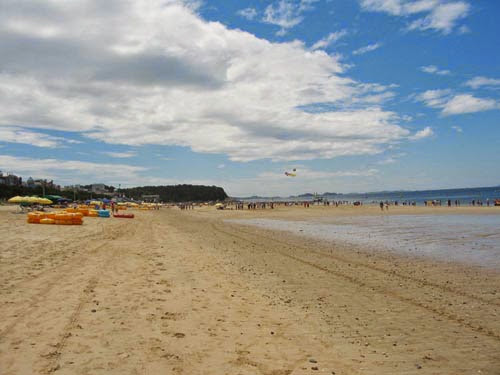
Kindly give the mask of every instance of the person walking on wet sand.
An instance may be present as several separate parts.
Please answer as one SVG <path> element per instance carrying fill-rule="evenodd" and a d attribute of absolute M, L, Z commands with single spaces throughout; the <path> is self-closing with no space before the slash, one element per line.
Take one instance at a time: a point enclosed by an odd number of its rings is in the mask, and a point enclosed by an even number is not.
<path fill-rule="evenodd" d="M 382 212 L 384 209 L 384 204 L 381 200 L 379 206 L 380 204 L 380 208 Z"/>

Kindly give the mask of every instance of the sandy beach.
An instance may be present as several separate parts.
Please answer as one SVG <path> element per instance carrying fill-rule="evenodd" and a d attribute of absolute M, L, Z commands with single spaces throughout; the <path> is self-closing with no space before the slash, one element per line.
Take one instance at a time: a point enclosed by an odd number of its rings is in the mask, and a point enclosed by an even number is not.
<path fill-rule="evenodd" d="M 166 207 L 159 211 L 137 211 L 135 220 L 86 218 L 83 226 L 28 225 L 25 215 L 15 214 L 15 207 L 2 206 L 0 212 L 0 375 L 63 374 L 253 374 L 276 375 L 299 374 L 500 374 L 500 272 L 482 267 L 402 255 L 381 251 L 374 252 L 352 244 L 311 239 L 297 234 L 238 224 L 227 220 L 258 218 L 308 221 L 334 216 L 381 215 L 378 207 L 301 208 L 285 207 L 262 211 L 217 211 L 211 207 L 184 211 Z M 433 214 L 500 215 L 500 208 L 449 208 L 399 207 L 384 215 Z"/>

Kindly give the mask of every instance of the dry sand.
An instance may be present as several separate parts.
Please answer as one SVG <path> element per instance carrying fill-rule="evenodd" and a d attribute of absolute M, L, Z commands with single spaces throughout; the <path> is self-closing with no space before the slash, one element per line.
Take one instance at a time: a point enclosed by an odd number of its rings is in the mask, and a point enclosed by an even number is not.
<path fill-rule="evenodd" d="M 212 209 L 181 211 L 174 209 L 136 213 L 135 220 L 86 218 L 84 226 L 50 226 L 25 224 L 25 215 L 15 215 L 12 207 L 0 207 L 0 375 L 61 374 L 386 374 L 500 374 L 500 273 L 454 264 L 364 251 L 352 246 L 315 241 L 282 233 L 225 223 L 223 219 L 243 217 L 271 217 L 302 220 L 329 215 L 375 214 L 378 208 L 285 208 L 258 212 L 216 211 Z M 391 210 L 391 214 L 430 212 L 445 214 L 444 209 L 408 208 Z M 460 208 L 453 212 L 498 213 L 496 209 L 476 209 Z"/>

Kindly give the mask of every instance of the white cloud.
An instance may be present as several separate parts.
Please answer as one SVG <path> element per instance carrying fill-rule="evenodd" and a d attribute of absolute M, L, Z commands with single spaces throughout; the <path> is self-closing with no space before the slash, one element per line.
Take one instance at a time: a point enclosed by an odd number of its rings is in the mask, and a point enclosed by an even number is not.
<path fill-rule="evenodd" d="M 325 171 L 313 170 L 305 168 L 301 168 L 296 171 L 297 177 L 307 179 L 326 179 L 340 177 L 362 177 L 371 176 L 377 173 L 379 171 L 373 168 L 365 170 L 334 171 Z M 284 172 L 263 172 L 258 175 L 258 179 L 263 179 L 270 180 L 274 179 L 279 180 L 283 180 Z"/>
<path fill-rule="evenodd" d="M 443 75 L 449 75 L 452 73 L 448 70 L 443 70 L 434 65 L 431 65 L 427 66 L 423 66 L 419 69 L 422 71 L 426 73 L 432 74 Z"/>
<path fill-rule="evenodd" d="M 449 100 L 452 94 L 451 90 L 447 89 L 428 90 L 416 96 L 416 100 L 424 102 L 428 106 L 434 108 L 443 108 Z"/>
<path fill-rule="evenodd" d="M 27 130 L 19 127 L 7 126 L 0 126 L 0 142 L 4 142 L 26 144 L 33 146 L 47 148 L 52 148 L 63 147 L 65 143 L 75 144 L 80 142 L 75 140 L 52 136 L 43 133 Z"/>
<path fill-rule="evenodd" d="M 137 155 L 136 152 L 130 151 L 126 152 L 103 152 L 103 154 L 107 155 L 114 158 L 128 158 L 133 157 Z"/>
<path fill-rule="evenodd" d="M 408 29 L 413 30 L 417 29 L 422 30 L 433 30 L 448 34 L 453 30 L 459 21 L 467 16 L 470 11 L 470 7 L 469 3 L 465 1 L 445 0 L 360 0 L 362 9 L 366 11 L 383 12 L 395 16 L 407 17 L 417 15 L 423 15 L 423 17 L 416 19 L 409 24 Z M 463 33 L 463 27 L 459 31 Z"/>
<path fill-rule="evenodd" d="M 463 25 L 458 28 L 459 35 L 460 34 L 467 34 L 471 32 L 471 30 L 468 26 L 464 25 Z"/>
<path fill-rule="evenodd" d="M 362 83 L 346 77 L 346 69 L 337 56 L 331 56 L 322 51 L 311 51 L 302 42 L 272 43 L 240 30 L 232 30 L 217 22 L 206 22 L 181 3 L 173 0 L 138 0 L 125 3 L 118 0 L 83 0 L 68 2 L 38 2 L 22 8 L 17 2 L 4 2 L 0 18 L 0 126 L 22 125 L 33 128 L 78 132 L 88 137 L 113 144 L 132 145 L 156 144 L 186 146 L 199 153 L 223 153 L 236 162 L 260 159 L 287 160 L 330 158 L 342 155 L 374 154 L 407 137 L 409 132 L 399 125 L 399 115 L 380 107 L 392 95 L 389 86 Z M 8 19 L 29 20 L 30 24 L 54 26 L 62 33 L 40 36 L 33 28 L 5 31 Z M 305 112 L 299 108 L 328 102 L 329 110 Z M 298 9 L 306 9 L 308 2 L 301 2 Z"/>
<path fill-rule="evenodd" d="M 425 128 L 419 131 L 418 131 L 413 135 L 409 137 L 409 139 L 414 140 L 419 140 L 430 137 L 434 135 L 433 129 L 429 127 L 425 127 Z"/>
<path fill-rule="evenodd" d="M 269 4 L 266 8 L 264 12 L 263 22 L 279 26 L 282 28 L 277 33 L 278 36 L 282 36 L 286 34 L 287 30 L 294 27 L 302 22 L 303 18 L 302 14 L 307 11 L 312 9 L 312 4 L 318 0 L 279 0 L 279 1 Z"/>
<path fill-rule="evenodd" d="M 284 196 L 295 195 L 307 192 L 316 192 L 320 189 L 331 192 L 340 191 L 351 191 L 353 185 L 361 189 L 370 189 L 371 184 L 377 177 L 379 170 L 374 168 L 351 170 L 316 170 L 302 167 L 297 169 L 297 176 L 292 178 L 285 176 L 284 171 L 270 171 L 259 173 L 257 176 L 243 179 L 230 179 L 220 182 L 231 196 L 248 196 L 252 195 L 271 196 Z"/>
<path fill-rule="evenodd" d="M 471 79 L 465 83 L 465 85 L 470 87 L 473 89 L 477 89 L 482 87 L 493 88 L 500 88 L 500 79 L 489 78 L 480 76 L 478 76 Z"/>
<path fill-rule="evenodd" d="M 382 160 L 378 162 L 377 163 L 377 164 L 382 165 L 386 165 L 393 164 L 397 162 L 397 158 L 391 157 L 387 157 L 387 158 Z"/>
<path fill-rule="evenodd" d="M 444 105 L 442 113 L 445 115 L 451 115 L 469 113 L 479 112 L 484 111 L 495 109 L 500 109 L 500 104 L 496 101 L 492 99 L 488 99 L 478 98 L 473 96 L 469 94 L 462 94 L 455 96 Z"/>
<path fill-rule="evenodd" d="M 398 152 L 400 153 L 395 153 L 377 162 L 377 164 L 382 165 L 394 164 L 394 163 L 398 162 L 399 159 L 407 155 L 405 152 Z"/>
<path fill-rule="evenodd" d="M 352 52 L 355 55 L 359 55 L 364 54 L 368 52 L 373 51 L 381 47 L 381 44 L 379 43 L 374 43 L 360 48 Z"/>
<path fill-rule="evenodd" d="M 353 183 L 369 182 L 371 178 L 377 175 L 378 170 L 373 168 L 364 170 L 333 171 L 323 170 L 312 170 L 305 168 L 298 169 L 298 176 L 294 179 L 286 177 L 282 172 L 263 172 L 254 177 L 243 178 L 213 179 L 192 179 L 166 178 L 146 176 L 147 172 L 146 168 L 121 164 L 99 163 L 53 159 L 40 159 L 0 155 L 0 170 L 8 170 L 24 177 L 32 176 L 38 178 L 53 179 L 56 183 L 64 185 L 86 183 L 102 181 L 102 176 L 106 176 L 104 183 L 116 186 L 120 183 L 122 187 L 131 186 L 162 185 L 182 184 L 184 183 L 222 186 L 229 195 L 236 196 L 241 196 L 257 194 L 266 196 L 279 195 L 283 196 L 311 191 L 317 191 L 318 186 L 331 187 L 330 191 L 337 189 L 351 189 Z"/>
<path fill-rule="evenodd" d="M 254 20 L 258 13 L 256 9 L 254 8 L 246 8 L 238 11 L 237 14 L 249 20 Z"/>
<path fill-rule="evenodd" d="M 219 169 L 224 169 L 225 168 L 225 164 L 220 164 L 216 167 Z"/>
<path fill-rule="evenodd" d="M 423 102 L 429 107 L 441 109 L 444 116 L 478 112 L 496 109 L 500 109 L 500 103 L 493 99 L 485 98 L 478 98 L 468 94 L 455 94 L 450 91 L 452 90 L 430 90 L 418 95 L 416 99 Z"/>
<path fill-rule="evenodd" d="M 450 127 L 456 131 L 456 132 L 461 133 L 463 132 L 463 129 L 459 126 L 452 126 Z"/>
<path fill-rule="evenodd" d="M 313 44 L 311 48 L 312 50 L 323 49 L 327 48 L 329 46 L 348 34 L 346 30 L 339 30 L 341 31 L 334 32 L 329 34 L 329 35 Z"/>
<path fill-rule="evenodd" d="M 107 183 L 120 183 L 123 181 L 133 181 L 137 183 L 141 178 L 138 174 L 146 169 L 141 167 L 119 164 L 96 163 L 67 160 L 30 158 L 24 157 L 17 157 L 6 155 L 0 155 L 0 170 L 11 170 L 18 174 L 25 176 L 37 176 L 49 179 L 52 179 L 61 184 L 82 183 L 85 181 L 94 181 L 101 178 L 106 175 Z"/>

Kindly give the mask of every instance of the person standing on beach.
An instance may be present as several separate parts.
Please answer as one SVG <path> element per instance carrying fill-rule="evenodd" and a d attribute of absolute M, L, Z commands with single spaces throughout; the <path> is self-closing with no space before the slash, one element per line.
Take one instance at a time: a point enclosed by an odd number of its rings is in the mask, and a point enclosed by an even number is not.
<path fill-rule="evenodd" d="M 380 208 L 383 212 L 384 208 L 384 204 L 381 200 L 380 202 L 379 206 L 380 204 Z"/>

